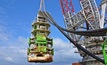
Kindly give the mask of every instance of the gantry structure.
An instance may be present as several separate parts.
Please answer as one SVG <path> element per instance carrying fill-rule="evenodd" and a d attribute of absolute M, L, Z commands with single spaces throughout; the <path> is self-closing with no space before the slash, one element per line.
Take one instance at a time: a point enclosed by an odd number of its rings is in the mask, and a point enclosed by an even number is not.
<path fill-rule="evenodd" d="M 87 31 L 101 29 L 105 27 L 106 21 L 107 4 L 107 0 L 102 0 L 102 2 L 100 6 L 100 8 L 98 8 L 98 7 L 95 0 L 79 0 L 81 8 L 81 9 L 82 10 L 77 13 L 75 13 L 74 8 L 72 1 L 73 0 L 60 0 L 61 2 L 62 10 L 64 17 L 64 21 L 66 26 L 66 30 L 67 29 L 71 31 Z M 77 35 L 73 33 L 69 33 L 67 34 L 71 36 L 70 37 L 74 39 L 75 41 L 76 42 L 81 45 L 86 49 L 96 56 L 97 56 L 102 59 L 103 59 L 103 54 L 102 50 L 103 50 L 101 45 L 102 45 L 105 39 L 105 36 L 95 36 L 95 34 L 91 35 L 91 31 L 88 35 L 86 33 L 82 33 L 82 36 L 80 32 L 80 35 Z M 88 55 L 82 51 L 78 48 L 78 53 L 83 57 L 81 62 L 79 62 L 83 65 L 102 65 L 104 64 L 100 62 Z"/>

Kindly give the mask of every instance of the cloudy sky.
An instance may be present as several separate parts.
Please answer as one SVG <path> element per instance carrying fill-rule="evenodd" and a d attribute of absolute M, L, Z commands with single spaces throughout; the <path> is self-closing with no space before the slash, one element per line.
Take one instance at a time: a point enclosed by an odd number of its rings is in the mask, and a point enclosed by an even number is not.
<path fill-rule="evenodd" d="M 51 26 L 51 32 L 50 36 L 54 39 L 54 50 L 55 48 L 54 62 L 45 64 L 37 63 L 28 63 L 27 60 L 27 54 L 26 50 L 28 47 L 28 39 L 31 35 L 30 30 L 31 32 L 31 24 L 34 19 L 35 19 L 39 8 L 40 0 L 0 0 L 0 65 L 70 65 L 74 62 L 77 62 L 81 60 L 81 56 L 80 58 L 79 54 L 75 54 L 74 51 L 77 49 L 74 49 L 72 44 L 70 44 L 68 40 L 58 31 L 58 29 L 53 26 Z M 57 23 L 63 27 L 64 27 L 64 25 L 62 13 L 59 0 L 45 0 L 46 8 L 47 11 L 50 12 L 53 17 L 57 22 Z M 73 1 L 75 7 L 75 10 L 77 13 L 80 9 L 79 1 L 78 0 L 74 0 L 76 1 Z"/>

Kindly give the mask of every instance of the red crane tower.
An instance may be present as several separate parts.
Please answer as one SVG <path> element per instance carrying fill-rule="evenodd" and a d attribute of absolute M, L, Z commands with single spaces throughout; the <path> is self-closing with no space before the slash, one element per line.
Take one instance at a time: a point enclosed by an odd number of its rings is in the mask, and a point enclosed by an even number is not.
<path fill-rule="evenodd" d="M 64 15 L 69 12 L 73 14 L 74 14 L 74 7 L 72 1 L 73 0 L 60 0 L 61 8 L 62 6 L 62 11 Z"/>

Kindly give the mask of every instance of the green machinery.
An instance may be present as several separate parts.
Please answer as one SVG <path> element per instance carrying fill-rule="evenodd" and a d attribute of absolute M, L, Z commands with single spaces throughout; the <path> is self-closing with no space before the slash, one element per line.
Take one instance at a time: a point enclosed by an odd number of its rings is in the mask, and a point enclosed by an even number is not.
<path fill-rule="evenodd" d="M 107 51 L 106 52 L 107 48 L 107 35 L 106 33 L 106 38 L 103 44 L 102 45 L 103 56 L 104 56 L 105 65 L 107 65 L 107 53 L 106 55 Z"/>
<path fill-rule="evenodd" d="M 29 41 L 28 45 L 29 43 L 28 54 L 27 52 L 28 58 L 28 62 L 41 62 L 39 63 L 43 62 L 47 62 L 45 63 L 50 62 L 54 61 L 53 60 L 54 51 L 53 48 L 53 39 L 49 38 L 50 30 L 49 31 L 50 24 L 46 21 L 45 17 L 43 17 L 41 13 L 40 14 L 40 10 L 39 13 L 37 17 L 36 22 L 33 22 L 32 26 L 33 28 L 32 32 L 30 33 L 32 33 L 32 37 L 30 39 L 29 37 Z"/>

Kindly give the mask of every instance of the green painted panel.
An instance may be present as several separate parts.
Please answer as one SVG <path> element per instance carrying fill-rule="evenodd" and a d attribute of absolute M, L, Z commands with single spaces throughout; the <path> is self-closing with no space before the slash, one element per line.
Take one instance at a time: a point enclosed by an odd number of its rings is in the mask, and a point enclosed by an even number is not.
<path fill-rule="evenodd" d="M 31 39 L 29 37 L 28 41 L 29 47 L 31 43 Z"/>
<path fill-rule="evenodd" d="M 30 51 L 29 47 L 27 50 L 27 55 L 29 55 Z"/>
<path fill-rule="evenodd" d="M 35 51 L 38 52 L 47 52 L 46 48 L 48 47 L 44 46 L 38 46 L 37 50 Z"/>
<path fill-rule="evenodd" d="M 38 34 L 36 38 L 36 43 L 39 44 L 47 44 L 47 41 L 45 35 L 39 34 Z"/>

